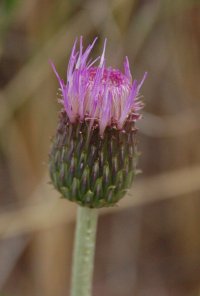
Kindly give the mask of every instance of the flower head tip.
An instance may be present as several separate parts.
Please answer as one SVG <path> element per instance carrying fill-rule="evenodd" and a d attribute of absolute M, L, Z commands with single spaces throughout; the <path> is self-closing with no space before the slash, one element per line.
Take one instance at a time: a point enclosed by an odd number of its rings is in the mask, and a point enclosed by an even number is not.
<path fill-rule="evenodd" d="M 102 137 L 107 126 L 115 125 L 118 129 L 122 129 L 123 126 L 128 117 L 132 117 L 133 121 L 139 118 L 139 111 L 142 107 L 142 103 L 138 98 L 140 89 L 146 77 L 147 73 L 145 73 L 140 83 L 135 80 L 132 80 L 132 76 L 130 70 L 128 58 L 126 56 L 124 63 L 124 73 L 117 69 L 106 67 L 105 61 L 106 39 L 104 43 L 102 54 L 93 60 L 88 60 L 90 54 L 93 48 L 97 38 L 83 51 L 82 37 L 81 36 L 80 41 L 79 51 L 76 50 L 77 44 L 77 39 L 75 42 L 72 49 L 67 70 L 67 75 L 66 82 L 59 76 L 53 63 L 52 64 L 53 69 L 59 82 L 62 95 L 62 103 L 69 119 L 72 123 L 78 120 L 82 121 L 86 119 L 90 120 L 92 126 L 94 122 L 99 124 L 99 133 Z"/>

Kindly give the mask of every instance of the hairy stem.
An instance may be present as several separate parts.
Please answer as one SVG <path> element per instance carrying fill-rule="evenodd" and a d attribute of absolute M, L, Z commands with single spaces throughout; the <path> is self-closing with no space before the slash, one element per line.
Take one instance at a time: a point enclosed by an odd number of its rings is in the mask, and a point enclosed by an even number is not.
<path fill-rule="evenodd" d="M 72 278 L 71 291 L 71 296 L 91 296 L 92 280 L 93 276 L 94 260 L 94 253 L 95 249 L 96 233 L 98 212 L 97 210 L 79 206 L 78 208 L 77 219 L 76 231 L 75 238 L 75 242 L 73 258 Z"/>

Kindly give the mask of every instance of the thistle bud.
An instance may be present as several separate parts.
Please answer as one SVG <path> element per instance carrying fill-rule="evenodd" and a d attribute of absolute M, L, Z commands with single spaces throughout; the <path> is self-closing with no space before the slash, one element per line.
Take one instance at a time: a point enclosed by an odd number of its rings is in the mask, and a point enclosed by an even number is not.
<path fill-rule="evenodd" d="M 105 63 L 105 51 L 106 41 L 105 41 L 102 55 L 93 61 L 88 63 L 88 57 L 97 39 L 83 52 L 82 39 L 80 37 L 80 51 L 76 52 L 76 40 L 72 50 L 67 71 L 67 79 L 66 84 L 59 76 L 53 64 L 51 64 L 59 82 L 62 96 L 61 101 L 62 107 L 59 116 L 59 121 L 57 131 L 53 139 L 52 146 L 49 157 L 50 174 L 52 182 L 57 190 L 67 199 L 75 202 L 82 206 L 93 208 L 112 206 L 118 202 L 124 195 L 131 184 L 136 173 L 136 162 L 137 158 L 136 141 L 136 130 L 135 123 L 140 117 L 139 111 L 142 107 L 142 103 L 138 98 L 140 89 L 146 76 L 146 72 L 140 84 L 132 80 L 127 56 L 124 63 L 124 74 L 118 70 L 111 68 L 106 68 Z M 99 60 L 99 66 L 93 65 Z"/>

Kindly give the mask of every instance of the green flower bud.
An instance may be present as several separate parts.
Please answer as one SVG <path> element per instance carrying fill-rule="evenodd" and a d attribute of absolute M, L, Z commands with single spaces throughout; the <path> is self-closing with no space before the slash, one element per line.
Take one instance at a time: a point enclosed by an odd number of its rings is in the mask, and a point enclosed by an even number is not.
<path fill-rule="evenodd" d="M 100 135 L 98 125 L 94 125 L 91 130 L 89 121 L 71 123 L 68 118 L 66 113 L 63 109 L 60 114 L 59 125 L 55 136 L 52 142 L 52 146 L 49 158 L 51 181 L 64 198 L 75 202 L 82 206 L 96 208 L 112 206 L 118 202 L 124 195 L 131 184 L 136 173 L 136 162 L 137 158 L 136 141 L 135 139 L 136 131 L 133 120 L 127 120 L 122 131 L 114 125 L 105 128 L 103 139 Z"/>
<path fill-rule="evenodd" d="M 76 53 L 76 41 L 73 47 L 67 71 L 67 79 L 66 84 L 59 76 L 53 64 L 52 66 L 60 85 L 61 95 L 61 102 L 64 108 L 60 113 L 58 129 L 53 139 L 52 147 L 49 158 L 50 175 L 52 182 L 57 190 L 61 193 L 63 197 L 85 207 L 96 208 L 112 206 L 118 202 L 124 195 L 131 184 L 136 173 L 136 166 L 137 154 L 135 137 L 136 133 L 135 122 L 141 117 L 139 111 L 142 107 L 142 102 L 138 99 L 140 89 L 146 77 L 146 72 L 140 83 L 132 79 L 127 56 L 124 62 L 124 74 L 119 70 L 105 67 L 105 41 L 103 52 L 99 58 L 99 65 L 94 67 L 95 61 L 88 63 L 88 57 L 93 47 L 96 40 L 83 52 L 82 37 L 80 40 L 80 50 Z"/>

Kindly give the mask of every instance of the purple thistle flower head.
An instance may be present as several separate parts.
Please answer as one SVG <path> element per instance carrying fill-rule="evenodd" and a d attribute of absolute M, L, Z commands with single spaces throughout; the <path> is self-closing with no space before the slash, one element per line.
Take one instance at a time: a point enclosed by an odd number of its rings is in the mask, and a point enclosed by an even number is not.
<path fill-rule="evenodd" d="M 105 39 L 102 55 L 93 60 L 89 59 L 89 56 L 97 39 L 83 51 L 82 37 L 81 36 L 79 50 L 76 50 L 77 40 L 75 42 L 71 54 L 67 70 L 66 83 L 61 79 L 56 70 L 53 63 L 52 66 L 60 85 L 61 95 L 61 102 L 63 106 L 59 115 L 58 127 L 52 142 L 51 151 L 49 157 L 49 167 L 51 180 L 57 190 L 61 193 L 63 197 L 80 205 L 92 208 L 97 208 L 111 206 L 115 205 L 124 195 L 132 183 L 137 172 L 136 167 L 138 153 L 137 153 L 135 121 L 140 118 L 140 111 L 142 104 L 139 98 L 140 89 L 146 77 L 146 72 L 140 82 L 133 80 L 130 70 L 128 58 L 126 57 L 124 63 L 124 73 L 117 69 L 105 66 L 105 57 L 106 41 Z"/>
<path fill-rule="evenodd" d="M 120 130 L 122 129 L 127 119 L 135 121 L 140 117 L 139 111 L 142 106 L 139 96 L 140 89 L 146 77 L 147 73 L 145 73 L 141 81 L 138 84 L 137 80 L 133 80 L 130 70 L 128 58 L 126 56 L 124 63 L 124 73 L 117 69 L 106 67 L 105 58 L 106 40 L 105 40 L 102 54 L 93 60 L 89 60 L 89 56 L 96 42 L 97 38 L 83 51 L 83 46 L 82 37 L 80 37 L 80 42 L 79 51 L 76 50 L 77 44 L 77 38 L 74 44 L 72 50 L 67 70 L 66 82 L 59 76 L 53 63 L 51 63 L 54 71 L 59 82 L 62 95 L 62 103 L 70 122 L 73 123 L 80 121 L 88 120 L 90 123 L 90 127 L 97 123 L 99 127 L 100 136 L 103 137 L 106 127 L 113 126 Z"/>

